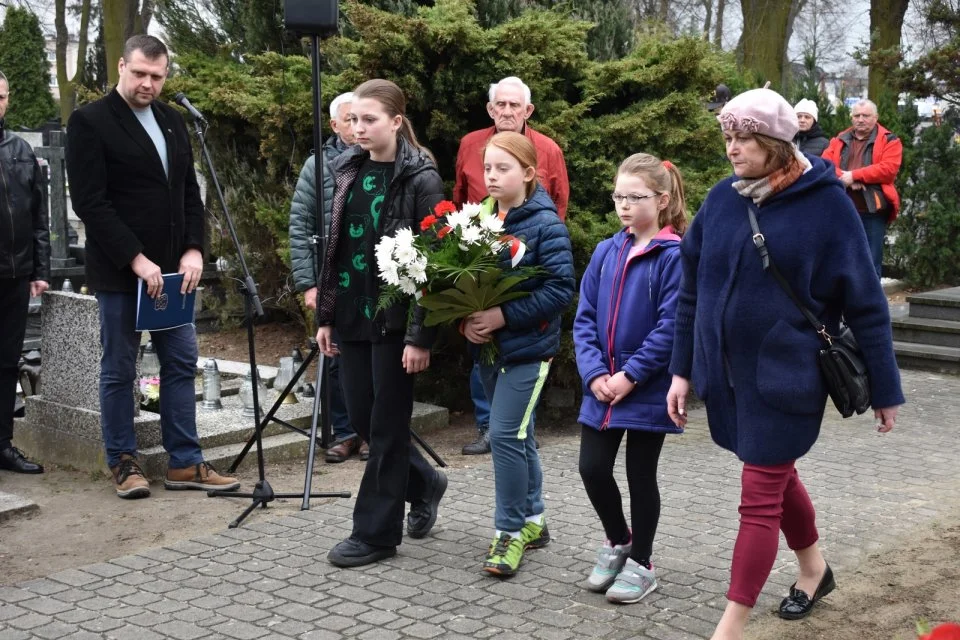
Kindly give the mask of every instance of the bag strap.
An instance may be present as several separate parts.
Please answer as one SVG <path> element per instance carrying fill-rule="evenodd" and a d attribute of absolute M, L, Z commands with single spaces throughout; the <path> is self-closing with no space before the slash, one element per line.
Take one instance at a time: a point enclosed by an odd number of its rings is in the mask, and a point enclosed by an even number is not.
<path fill-rule="evenodd" d="M 759 253 L 764 271 L 769 272 L 805 317 L 814 329 L 828 345 L 832 344 L 832 338 L 826 330 L 826 326 L 819 322 L 817 318 L 799 299 L 771 259 L 765 238 L 760 230 L 758 221 L 752 207 L 748 206 L 747 210 L 752 233 L 753 243 Z"/>

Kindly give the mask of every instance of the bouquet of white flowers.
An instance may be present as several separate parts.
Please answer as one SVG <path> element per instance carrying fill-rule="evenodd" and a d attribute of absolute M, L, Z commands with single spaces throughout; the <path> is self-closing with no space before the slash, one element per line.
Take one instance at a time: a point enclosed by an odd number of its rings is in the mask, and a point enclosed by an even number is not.
<path fill-rule="evenodd" d="M 503 234 L 504 223 L 494 212 L 480 204 L 468 203 L 459 212 L 451 201 L 441 201 L 421 223 L 421 233 L 415 236 L 411 229 L 401 229 L 393 236 L 382 238 L 375 248 L 379 277 L 385 284 L 381 289 L 379 308 L 386 308 L 411 295 L 427 311 L 425 325 L 430 326 L 462 320 L 472 313 L 488 309 L 529 293 L 514 290 L 517 285 L 540 272 L 535 268 L 517 268 L 525 252 L 525 245 L 517 238 Z M 482 346 L 483 361 L 491 363 L 496 359 L 496 344 L 491 342 Z M 511 270 L 507 272 L 500 268 L 501 253 L 509 251 Z"/>

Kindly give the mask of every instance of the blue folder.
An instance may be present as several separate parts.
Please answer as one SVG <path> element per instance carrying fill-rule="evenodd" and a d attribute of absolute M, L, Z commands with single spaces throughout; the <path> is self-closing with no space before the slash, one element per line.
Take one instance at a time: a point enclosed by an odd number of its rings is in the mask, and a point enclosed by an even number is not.
<path fill-rule="evenodd" d="M 184 277 L 183 273 L 163 274 L 163 286 L 161 294 L 156 298 L 151 298 L 148 294 L 148 288 L 142 279 L 138 279 L 138 299 L 136 321 L 136 331 L 154 331 L 171 329 L 193 323 L 196 297 L 196 290 L 183 296 L 180 291 Z"/>

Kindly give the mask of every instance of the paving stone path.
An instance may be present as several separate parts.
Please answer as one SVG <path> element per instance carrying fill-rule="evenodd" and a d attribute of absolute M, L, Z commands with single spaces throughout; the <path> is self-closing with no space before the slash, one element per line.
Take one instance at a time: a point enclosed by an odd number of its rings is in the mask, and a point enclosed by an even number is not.
<path fill-rule="evenodd" d="M 280 516 L 277 509 L 255 512 L 242 527 L 0 589 L 0 640 L 71 638 L 117 638 L 128 640 L 163 638 L 299 639 L 512 638 L 555 640 L 578 638 L 682 640 L 709 637 L 722 609 L 737 520 L 739 464 L 709 440 L 703 410 L 692 413 L 687 435 L 667 438 L 660 469 L 663 510 L 654 556 L 661 582 L 660 589 L 638 605 L 614 606 L 579 585 L 593 563 L 602 533 L 577 474 L 577 438 L 542 449 L 548 522 L 555 541 L 547 548 L 529 552 L 518 576 L 501 582 L 478 571 L 491 536 L 493 481 L 490 466 L 450 471 L 450 484 L 435 531 L 425 540 L 405 542 L 394 559 L 359 570 L 337 570 L 324 560 L 325 551 L 349 533 L 352 501 L 314 501 L 310 511 Z M 960 403 L 960 378 L 917 372 L 903 372 L 907 400 L 896 432 L 885 435 L 874 433 L 872 416 L 841 420 L 830 407 L 820 442 L 798 466 L 817 508 L 825 552 L 840 580 L 865 554 L 933 521 L 960 498 L 960 442 L 955 421 Z M 793 581 L 795 568 L 785 547 L 758 606 L 770 610 Z"/>

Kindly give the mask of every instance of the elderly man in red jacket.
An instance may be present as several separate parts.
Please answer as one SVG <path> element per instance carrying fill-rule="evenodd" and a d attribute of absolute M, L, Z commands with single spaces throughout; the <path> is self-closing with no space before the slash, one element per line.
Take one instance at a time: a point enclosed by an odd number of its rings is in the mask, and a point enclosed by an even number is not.
<path fill-rule="evenodd" d="M 459 205 L 468 202 L 479 202 L 487 196 L 484 180 L 482 153 L 484 145 L 497 132 L 512 131 L 524 134 L 534 143 L 538 157 L 538 179 L 556 205 L 560 218 L 565 219 L 569 193 L 569 184 L 562 150 L 551 138 L 535 131 L 527 123 L 535 108 L 531 101 L 531 90 L 518 77 L 508 77 L 490 86 L 487 111 L 493 121 L 494 126 L 468 133 L 461 141 L 456 162 L 456 181 L 452 198 Z"/>
<path fill-rule="evenodd" d="M 480 202 L 488 195 L 485 186 L 482 154 L 485 144 L 495 133 L 507 131 L 522 133 L 532 141 L 537 151 L 538 161 L 538 179 L 554 202 L 561 220 L 565 220 L 569 194 L 569 184 L 562 150 L 551 138 L 533 130 L 527 123 L 535 108 L 531 101 L 530 88 L 517 77 L 507 77 L 489 87 L 489 101 L 485 107 L 495 126 L 467 133 L 461 140 L 456 162 L 456 179 L 453 195 L 454 202 L 461 205 L 467 202 Z M 478 429 L 478 439 L 462 448 L 463 455 L 480 455 L 490 453 L 488 430 L 489 406 L 479 379 L 478 369 L 475 363 L 471 376 L 471 395 L 475 408 L 475 418 Z"/>
<path fill-rule="evenodd" d="M 861 217 L 868 240 L 878 278 L 881 273 L 882 257 L 887 225 L 895 219 L 900 209 L 900 199 L 894 185 L 902 160 L 902 144 L 898 137 L 878 123 L 877 105 L 868 100 L 861 100 L 854 105 L 851 111 L 852 126 L 831 140 L 822 157 L 835 165 L 837 174 Z"/>

